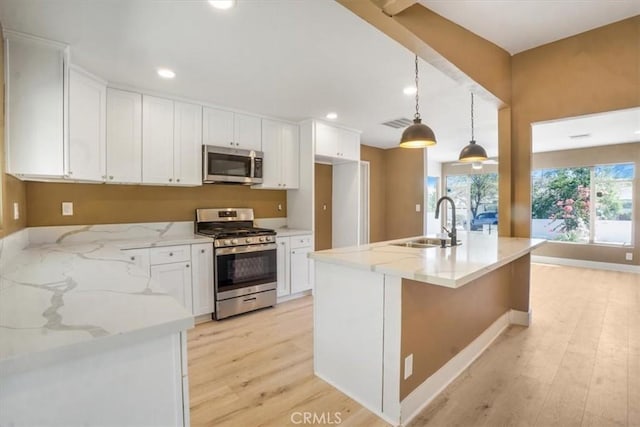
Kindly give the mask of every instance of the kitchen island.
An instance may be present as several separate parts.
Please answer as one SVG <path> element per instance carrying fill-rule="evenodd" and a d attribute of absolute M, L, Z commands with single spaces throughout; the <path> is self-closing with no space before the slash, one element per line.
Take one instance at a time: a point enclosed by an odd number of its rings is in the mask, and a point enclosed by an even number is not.
<path fill-rule="evenodd" d="M 408 239 L 310 253 L 315 262 L 314 318 L 314 368 L 317 375 L 394 425 L 405 425 L 448 384 L 458 375 L 510 324 L 528 325 L 532 319 L 529 298 L 530 276 L 530 251 L 544 243 L 541 239 L 503 238 L 475 233 L 461 233 L 459 246 L 421 248 L 402 246 Z"/>

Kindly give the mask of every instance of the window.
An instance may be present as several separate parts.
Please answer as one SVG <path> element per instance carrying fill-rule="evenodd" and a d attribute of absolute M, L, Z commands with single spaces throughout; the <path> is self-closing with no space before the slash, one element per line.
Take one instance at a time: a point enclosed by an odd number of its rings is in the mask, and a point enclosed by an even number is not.
<path fill-rule="evenodd" d="M 486 228 L 496 228 L 498 223 L 498 176 L 495 172 L 486 174 L 452 175 L 446 177 L 447 195 L 454 200 L 456 207 L 456 228 L 460 230 L 481 231 Z M 451 227 L 451 210 L 448 206 L 447 217 L 447 227 Z"/>
<path fill-rule="evenodd" d="M 601 165 L 590 167 L 542 169 L 532 171 L 532 236 L 552 240 L 579 243 L 597 243 L 630 244 L 632 237 L 632 217 L 634 164 Z"/>

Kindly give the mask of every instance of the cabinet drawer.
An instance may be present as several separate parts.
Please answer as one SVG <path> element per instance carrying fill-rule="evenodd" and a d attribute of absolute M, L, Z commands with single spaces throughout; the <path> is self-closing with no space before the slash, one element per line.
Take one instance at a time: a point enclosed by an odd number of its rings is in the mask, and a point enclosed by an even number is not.
<path fill-rule="evenodd" d="M 299 236 L 291 236 L 290 239 L 290 245 L 291 249 L 292 249 L 311 246 L 311 244 L 312 236 L 308 235 L 303 235 Z"/>
<path fill-rule="evenodd" d="M 153 265 L 181 262 L 190 261 L 190 245 L 181 245 L 179 246 L 171 246 L 151 248 L 150 251 L 150 264 Z"/>

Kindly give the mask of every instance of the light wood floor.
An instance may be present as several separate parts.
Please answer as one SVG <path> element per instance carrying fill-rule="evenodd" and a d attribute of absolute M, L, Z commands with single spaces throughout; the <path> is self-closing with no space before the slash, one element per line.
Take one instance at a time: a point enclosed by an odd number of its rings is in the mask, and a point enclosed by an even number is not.
<path fill-rule="evenodd" d="M 533 264 L 532 269 L 532 292 L 533 324 L 530 328 L 511 327 L 475 362 L 413 421 L 412 426 L 491 426 L 514 425 L 549 426 L 640 426 L 640 275 L 565 267 Z M 208 322 L 190 331 L 188 343 L 192 425 L 239 426 L 243 427 L 296 425 L 290 420 L 298 421 L 296 412 L 313 412 L 327 416 L 339 412 L 343 426 L 384 426 L 388 425 L 344 395 L 313 375 L 312 348 L 312 298 L 306 297 L 270 309 L 220 322 Z"/>

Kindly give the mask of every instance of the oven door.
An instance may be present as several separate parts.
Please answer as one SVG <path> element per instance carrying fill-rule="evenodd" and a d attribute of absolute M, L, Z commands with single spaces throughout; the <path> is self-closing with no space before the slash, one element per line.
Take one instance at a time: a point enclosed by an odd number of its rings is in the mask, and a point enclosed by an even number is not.
<path fill-rule="evenodd" d="M 250 150 L 232 149 L 222 147 L 204 146 L 203 151 L 203 183 L 214 183 L 218 182 L 250 184 L 262 183 L 262 153 Z"/>
<path fill-rule="evenodd" d="M 265 244 L 215 249 L 215 286 L 216 302 L 244 295 L 276 289 L 277 285 L 276 269 L 277 265 L 276 256 L 277 244 Z"/>

